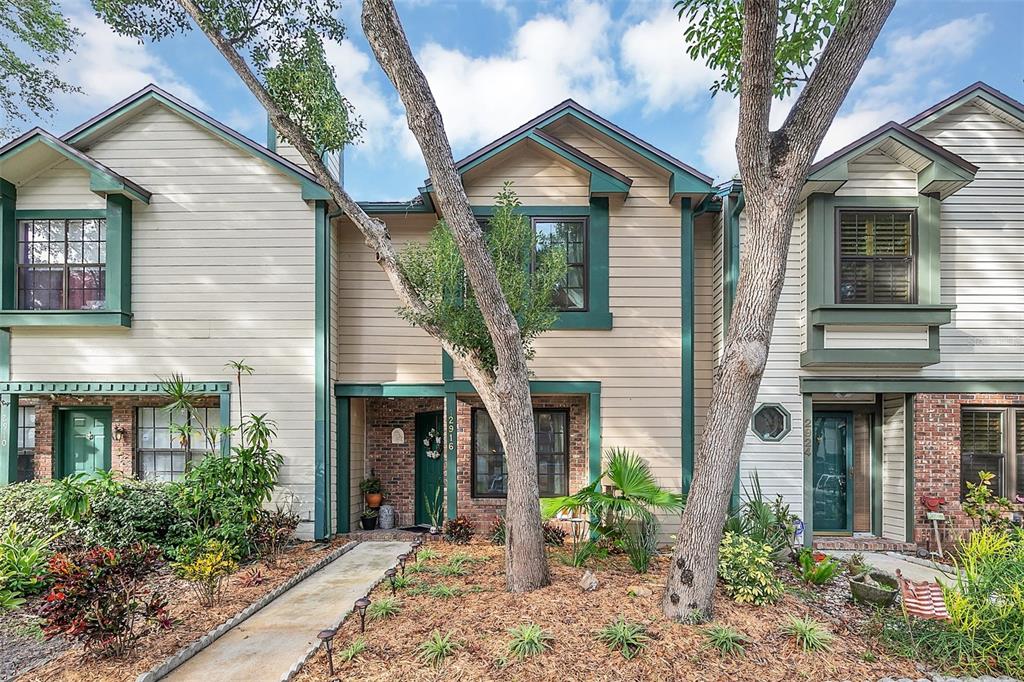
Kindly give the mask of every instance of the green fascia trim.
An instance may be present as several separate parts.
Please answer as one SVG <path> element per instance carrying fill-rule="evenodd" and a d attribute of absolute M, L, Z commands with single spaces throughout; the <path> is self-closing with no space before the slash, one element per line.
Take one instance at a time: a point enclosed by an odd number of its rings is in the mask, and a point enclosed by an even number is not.
<path fill-rule="evenodd" d="M 416 397 L 444 397 L 446 392 L 446 384 L 400 384 L 389 383 L 385 384 L 334 384 L 334 397 L 384 397 L 393 398 Z"/>
<path fill-rule="evenodd" d="M 905 508 L 906 518 L 905 529 L 907 542 L 914 542 L 915 511 L 917 507 L 914 486 L 914 463 L 915 459 L 914 422 L 914 395 L 908 394 L 905 398 L 904 426 L 905 442 Z"/>
<path fill-rule="evenodd" d="M 804 547 L 808 548 L 812 547 L 814 531 L 813 526 L 813 512 L 814 506 L 813 493 L 814 489 L 812 464 L 813 466 L 812 444 L 813 422 L 813 403 L 811 394 L 805 392 L 802 397 L 803 419 L 802 429 L 803 453 L 803 513 L 804 533 L 803 537 Z"/>
<path fill-rule="evenodd" d="M 330 536 L 329 510 L 330 506 L 330 467 L 329 456 L 331 388 L 328 375 L 330 366 L 329 357 L 330 268 L 331 236 L 328 226 L 326 202 L 318 201 L 315 206 L 315 354 L 314 371 L 315 405 L 314 440 L 314 538 L 320 540 Z"/>
<path fill-rule="evenodd" d="M 628 194 L 630 185 L 604 171 L 585 160 L 552 143 L 532 131 L 525 137 L 576 166 L 589 173 L 590 179 L 589 190 L 591 194 Z"/>
<path fill-rule="evenodd" d="M 601 381 L 558 381 L 536 380 L 530 382 L 530 388 L 531 394 L 542 395 L 546 394 L 552 395 L 600 393 L 601 389 Z M 444 390 L 449 393 L 475 393 L 476 391 L 469 380 L 458 380 L 445 383 Z"/>
<path fill-rule="evenodd" d="M 107 217 L 107 209 L 47 209 L 45 210 L 15 210 L 17 220 L 46 219 L 102 219 Z"/>
<path fill-rule="evenodd" d="M 121 108 L 110 112 L 64 142 L 72 145 L 76 145 L 100 127 L 130 115 L 135 111 L 155 101 L 184 117 L 196 125 L 224 141 L 230 145 L 264 161 L 286 175 L 301 183 L 303 200 L 330 200 L 330 193 L 324 188 L 274 157 L 274 152 L 255 143 L 249 144 L 225 133 L 189 111 L 155 92 L 148 92 Z"/>
<path fill-rule="evenodd" d="M 953 182 L 965 184 L 970 183 L 976 176 L 963 169 L 941 160 L 934 161 L 918 173 L 918 191 L 925 194 L 930 184 L 934 182 Z"/>
<path fill-rule="evenodd" d="M 104 174 L 93 172 L 90 175 L 90 190 L 100 194 L 120 196 L 146 204 L 150 203 L 150 195 L 145 194 L 138 191 L 124 183 Z"/>
<path fill-rule="evenodd" d="M 444 466 L 444 474 L 446 481 L 446 512 L 447 518 L 452 519 L 456 518 L 458 514 L 458 458 L 457 447 L 458 437 L 457 398 L 455 392 L 451 391 L 445 393 L 445 411 L 444 416 L 445 422 L 446 462 Z"/>
<path fill-rule="evenodd" d="M 723 202 L 719 198 L 717 194 L 708 194 L 702 198 L 694 210 L 695 217 L 708 213 L 721 213 L 723 210 Z"/>
<path fill-rule="evenodd" d="M 12 393 L 24 395 L 57 394 L 118 395 L 163 395 L 165 385 L 161 382 L 98 382 L 92 381 L 70 382 L 42 382 L 20 381 L 18 382 L 0 382 L 0 393 Z M 205 395 L 219 395 L 231 392 L 231 383 L 218 381 L 191 382 L 187 385 L 190 392 Z"/>
<path fill-rule="evenodd" d="M 441 366 L 442 368 L 442 380 L 446 382 L 454 380 L 454 365 L 453 358 L 446 351 L 442 350 Z"/>
<path fill-rule="evenodd" d="M 562 205 L 552 206 L 519 206 L 516 210 L 517 212 L 530 217 L 587 217 L 591 216 L 593 201 L 589 206 L 579 205 L 566 206 Z M 475 216 L 490 216 L 494 214 L 495 206 L 473 206 L 472 209 Z"/>
<path fill-rule="evenodd" d="M 16 201 L 17 192 L 14 185 L 0 178 L 0 310 L 16 308 L 16 300 L 17 242 L 18 238 Z"/>
<path fill-rule="evenodd" d="M 723 198 L 723 208 L 726 217 L 723 241 L 723 337 L 727 334 L 738 283 L 740 263 L 740 215 L 745 207 L 745 196 L 741 191 L 734 199 L 731 195 Z"/>
<path fill-rule="evenodd" d="M 976 89 L 965 94 L 960 98 L 933 112 L 927 117 L 917 121 L 908 127 L 915 132 L 928 125 L 952 110 L 957 108 L 974 99 L 981 99 L 1008 114 L 1024 122 L 1024 111 L 1017 108 L 981 89 Z"/>
<path fill-rule="evenodd" d="M 87 311 L 59 311 L 37 310 L 28 311 L 16 310 L 1 310 L 0 315 L 0 328 L 36 326 L 55 327 L 73 326 L 82 327 L 120 327 L 131 328 L 132 313 L 105 310 Z"/>
<path fill-rule="evenodd" d="M 11 484 L 17 481 L 18 448 L 17 444 L 18 422 L 18 398 L 17 394 L 3 393 L 0 397 L 0 486 Z"/>
<path fill-rule="evenodd" d="M 226 390 L 219 393 L 219 417 L 221 426 L 229 426 L 231 423 L 231 392 Z M 229 456 L 231 452 L 231 441 L 229 433 L 221 436 L 220 445 L 221 455 L 225 457 Z"/>
<path fill-rule="evenodd" d="M 901 326 L 914 325 L 941 326 L 950 323 L 955 305 L 895 305 L 827 304 L 810 310 L 810 325 L 841 325 L 860 326 L 875 325 L 884 326 L 897 325 Z"/>
<path fill-rule="evenodd" d="M 351 501 L 351 404 L 350 398 L 337 398 L 336 403 L 336 417 L 337 421 L 336 436 L 336 467 L 337 471 L 336 492 L 337 507 L 336 514 L 336 533 L 348 533 L 351 529 L 350 509 Z"/>
<path fill-rule="evenodd" d="M 116 311 L 128 316 L 128 325 L 130 327 L 131 301 L 132 243 L 132 224 L 133 210 L 131 201 L 124 196 L 107 196 L 106 222 L 107 236 L 107 273 L 105 287 L 106 309 Z"/>
<path fill-rule="evenodd" d="M 588 454 L 589 482 L 593 482 L 599 479 L 602 473 L 601 408 L 601 393 L 598 385 L 598 390 L 590 392 L 588 396 Z"/>
<path fill-rule="evenodd" d="M 876 400 L 876 406 L 872 414 L 871 467 L 871 484 L 872 488 L 871 503 L 872 533 L 881 538 L 882 524 L 882 479 L 883 421 L 883 414 L 882 395 L 877 395 Z"/>
<path fill-rule="evenodd" d="M 807 306 L 809 311 L 836 304 L 835 297 L 836 255 L 835 248 L 835 216 L 838 209 L 864 210 L 868 209 L 891 210 L 916 210 L 917 288 L 917 305 L 941 305 L 940 290 L 940 216 L 941 202 L 934 198 L 920 195 L 901 197 L 847 197 L 815 192 L 807 198 L 808 223 L 807 256 Z"/>
<path fill-rule="evenodd" d="M 370 215 L 381 214 L 397 215 L 412 214 L 430 214 L 434 213 L 433 209 L 424 203 L 415 203 L 403 204 L 392 202 L 358 202 L 360 207 L 366 213 Z"/>
<path fill-rule="evenodd" d="M 611 330 L 613 326 L 613 314 L 609 312 L 592 311 L 582 312 L 565 311 L 559 313 L 551 329 L 556 330 Z"/>
<path fill-rule="evenodd" d="M 681 317 L 681 405 L 681 490 L 685 497 L 692 481 L 694 465 L 695 420 L 694 389 L 695 372 L 694 365 L 694 334 L 695 314 L 694 291 L 695 284 L 694 231 L 693 214 L 690 197 L 682 197 L 681 202 L 680 279 Z"/>
<path fill-rule="evenodd" d="M 934 379 L 913 377 L 876 379 L 868 377 L 826 378 L 804 377 L 800 379 L 800 391 L 807 393 L 1000 393 L 1024 393 L 1024 380 L 976 378 Z"/>
<path fill-rule="evenodd" d="M 937 364 L 940 360 L 939 350 L 925 349 L 815 349 L 802 352 L 800 356 L 801 367 L 817 367 L 863 365 L 873 365 L 921 367 Z"/>

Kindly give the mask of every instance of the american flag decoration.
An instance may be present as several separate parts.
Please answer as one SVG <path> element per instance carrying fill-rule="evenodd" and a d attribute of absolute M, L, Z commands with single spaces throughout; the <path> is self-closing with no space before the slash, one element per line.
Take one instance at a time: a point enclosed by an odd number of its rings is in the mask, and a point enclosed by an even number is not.
<path fill-rule="evenodd" d="M 907 615 L 927 620 L 950 620 L 950 616 L 946 608 L 942 588 L 938 582 L 919 581 L 911 581 L 904 578 L 898 569 L 896 573 L 901 595 L 904 610 Z"/>

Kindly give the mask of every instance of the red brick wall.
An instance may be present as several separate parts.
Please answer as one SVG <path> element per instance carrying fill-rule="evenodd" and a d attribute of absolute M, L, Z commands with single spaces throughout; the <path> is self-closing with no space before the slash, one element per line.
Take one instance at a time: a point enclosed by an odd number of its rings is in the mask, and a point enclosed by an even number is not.
<path fill-rule="evenodd" d="M 110 407 L 112 412 L 111 427 L 111 468 L 129 477 L 135 477 L 135 440 L 136 436 L 135 421 L 137 407 L 161 407 L 167 404 L 167 399 L 162 397 L 116 396 L 84 396 L 58 395 L 54 396 L 42 396 L 29 400 L 24 400 L 26 404 L 34 402 L 36 407 L 36 427 L 33 471 L 36 479 L 47 479 L 53 477 L 54 427 L 57 409 L 63 407 L 89 408 L 94 407 Z M 199 401 L 199 406 L 215 406 L 218 400 L 211 398 Z M 123 437 L 119 442 L 112 437 L 120 430 Z"/>
<path fill-rule="evenodd" d="M 477 527 L 478 532 L 485 532 L 496 515 L 504 510 L 506 500 L 502 499 L 472 497 L 471 439 L 472 435 L 472 408 L 483 406 L 478 399 L 465 397 L 457 400 L 458 444 L 458 472 L 457 476 L 458 490 L 458 513 L 469 518 Z M 587 399 L 583 396 L 535 396 L 532 401 L 535 408 L 568 408 L 569 415 L 569 494 L 573 493 L 588 483 L 588 424 Z"/>
<path fill-rule="evenodd" d="M 381 479 L 386 503 L 394 506 L 398 515 L 397 523 L 401 526 L 412 525 L 415 521 L 415 415 L 422 412 L 443 411 L 445 401 L 441 398 L 368 398 L 366 409 L 366 470 L 373 473 Z M 394 428 L 400 428 L 404 433 L 404 444 L 393 444 L 391 436 Z"/>
<path fill-rule="evenodd" d="M 962 512 L 960 502 L 960 462 L 961 408 L 966 405 L 983 406 L 1024 406 L 1024 394 L 981 394 L 949 393 L 944 394 L 916 394 L 914 402 L 914 489 L 915 541 L 922 545 L 933 544 L 933 532 L 920 499 L 925 495 L 943 497 L 948 501 L 943 509 L 950 535 L 959 535 L 975 526 Z"/>

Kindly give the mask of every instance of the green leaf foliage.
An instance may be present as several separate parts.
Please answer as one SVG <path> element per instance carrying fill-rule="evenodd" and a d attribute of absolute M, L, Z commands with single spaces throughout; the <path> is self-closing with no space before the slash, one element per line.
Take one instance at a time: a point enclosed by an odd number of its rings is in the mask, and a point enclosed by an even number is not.
<path fill-rule="evenodd" d="M 341 42 L 345 36 L 345 27 L 337 17 L 341 5 L 335 0 L 205 0 L 200 4 L 203 27 L 215 30 L 239 53 L 263 85 L 274 102 L 292 122 L 298 125 L 316 148 L 325 151 L 338 150 L 358 139 L 363 127 L 346 98 L 337 90 L 334 69 L 326 57 L 323 41 Z M 93 7 L 99 16 L 118 33 L 138 39 L 156 41 L 190 30 L 194 24 L 175 0 L 92 0 Z"/>
<path fill-rule="evenodd" d="M 537 257 L 537 239 L 529 218 L 519 211 L 521 201 L 507 181 L 495 200 L 495 210 L 483 231 L 484 242 L 493 262 L 503 294 L 519 323 L 522 342 L 528 359 L 534 356 L 533 341 L 537 336 L 551 328 L 557 316 L 554 300 L 556 284 L 565 277 L 566 253 L 558 248 L 541 249 Z M 484 366 L 493 369 L 497 366 L 496 353 L 482 314 L 466 277 L 464 264 L 452 232 L 444 221 L 439 221 L 425 243 L 409 243 L 399 255 L 399 266 L 426 305 L 427 313 L 421 314 L 406 308 L 399 308 L 398 314 L 413 325 L 434 327 L 459 350 L 478 358 Z"/>
<path fill-rule="evenodd" d="M 726 531 L 720 546 L 718 573 L 723 581 L 726 593 L 737 602 L 758 605 L 773 604 L 781 598 L 784 590 L 782 583 L 776 575 L 772 559 L 772 549 L 770 545 L 759 543 L 748 537 Z"/>
<path fill-rule="evenodd" d="M 686 22 L 685 36 L 689 57 L 703 61 L 712 69 L 719 73 L 711 88 L 712 92 L 739 93 L 742 63 L 743 0 L 678 0 L 674 4 L 680 20 Z M 824 44 L 842 20 L 844 12 L 849 3 L 845 0 L 781 0 L 778 4 L 778 29 L 775 53 L 775 71 L 773 89 L 777 97 L 787 96 L 814 68 Z"/>

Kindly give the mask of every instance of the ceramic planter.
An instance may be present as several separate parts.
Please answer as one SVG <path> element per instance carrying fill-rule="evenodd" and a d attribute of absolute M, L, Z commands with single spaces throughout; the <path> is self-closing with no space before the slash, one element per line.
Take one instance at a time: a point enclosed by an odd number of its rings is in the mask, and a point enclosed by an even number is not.
<path fill-rule="evenodd" d="M 367 531 L 376 529 L 378 520 L 378 516 L 366 517 L 364 516 L 360 518 L 360 524 L 362 529 Z"/>
<path fill-rule="evenodd" d="M 383 497 L 381 493 L 367 493 L 365 496 L 365 500 L 367 507 L 374 509 L 380 507 L 382 503 Z"/>

